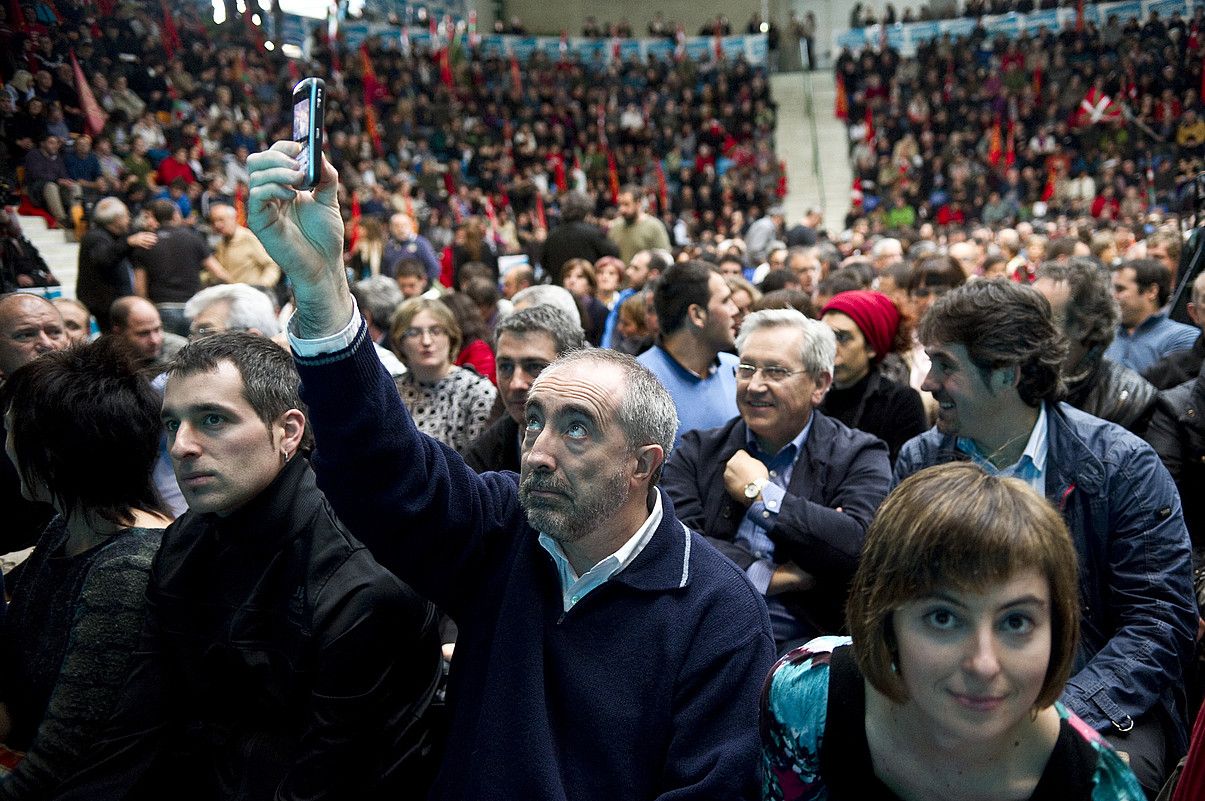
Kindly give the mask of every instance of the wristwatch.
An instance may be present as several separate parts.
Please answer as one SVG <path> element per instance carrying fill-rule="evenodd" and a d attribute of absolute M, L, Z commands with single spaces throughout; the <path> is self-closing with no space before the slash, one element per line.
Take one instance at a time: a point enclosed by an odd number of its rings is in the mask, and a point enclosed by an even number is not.
<path fill-rule="evenodd" d="M 757 498 L 761 493 L 764 487 L 769 483 L 768 479 L 760 478 L 748 483 L 744 488 L 744 496 L 751 501 Z"/>

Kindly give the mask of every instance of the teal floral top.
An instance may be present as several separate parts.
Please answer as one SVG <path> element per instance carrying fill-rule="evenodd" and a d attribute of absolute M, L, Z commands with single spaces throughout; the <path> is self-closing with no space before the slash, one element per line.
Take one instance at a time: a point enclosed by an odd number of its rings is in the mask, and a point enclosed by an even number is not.
<path fill-rule="evenodd" d="M 763 691 L 761 717 L 763 756 L 763 800 L 773 801 L 898 801 L 898 797 L 875 776 L 865 733 L 865 683 L 851 651 L 849 638 L 829 636 L 818 638 L 784 656 L 773 668 Z M 1060 703 L 1055 703 L 1060 719 L 1059 737 L 1030 801 L 1145 801 L 1137 780 L 1121 758 L 1092 729 Z"/>

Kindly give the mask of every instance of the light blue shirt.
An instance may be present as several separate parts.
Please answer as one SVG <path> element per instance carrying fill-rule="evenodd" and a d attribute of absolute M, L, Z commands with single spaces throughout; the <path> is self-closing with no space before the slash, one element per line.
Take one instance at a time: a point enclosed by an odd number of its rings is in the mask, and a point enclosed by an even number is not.
<path fill-rule="evenodd" d="M 563 596 L 563 608 L 566 613 L 577 604 L 590 592 L 596 589 L 633 562 L 649 542 L 663 518 L 663 510 L 659 491 L 655 493 L 654 506 L 648 517 L 635 534 L 614 553 L 603 559 L 579 577 L 564 552 L 559 542 L 543 533 L 539 533 L 538 542 L 552 557 L 558 570 Z"/>
<path fill-rule="evenodd" d="M 1039 415 L 1031 432 L 1024 451 L 1018 461 L 1004 468 L 996 468 L 969 438 L 958 437 L 956 441 L 957 449 L 969 455 L 973 461 L 991 475 L 1019 478 L 1029 484 L 1041 497 L 1045 497 L 1045 479 L 1048 450 L 1047 439 L 1047 416 L 1045 402 L 1040 407 Z"/>
<path fill-rule="evenodd" d="M 760 499 L 750 505 L 733 540 L 748 549 L 757 559 L 746 571 L 748 578 L 764 596 L 776 566 L 773 560 L 774 543 L 766 534 L 775 524 L 798 457 L 801 453 L 810 430 L 814 416 L 809 414 L 808 422 L 800 433 L 789 443 L 773 455 L 766 454 L 759 446 L 753 434 L 748 432 L 746 450 L 765 465 L 769 472 L 769 482 L 762 490 Z"/>
<path fill-rule="evenodd" d="M 674 442 L 675 448 L 686 431 L 719 427 L 738 415 L 735 369 L 740 360 L 735 355 L 721 352 L 704 379 L 680 365 L 667 351 L 655 345 L 636 359 L 658 378 L 674 400 L 679 420 Z"/>
<path fill-rule="evenodd" d="M 1141 373 L 1158 361 L 1171 353 L 1192 348 L 1200 332 L 1198 328 L 1170 320 L 1164 313 L 1157 313 L 1138 325 L 1132 334 L 1119 324 L 1113 341 L 1105 353 L 1106 357 L 1135 371 Z"/>

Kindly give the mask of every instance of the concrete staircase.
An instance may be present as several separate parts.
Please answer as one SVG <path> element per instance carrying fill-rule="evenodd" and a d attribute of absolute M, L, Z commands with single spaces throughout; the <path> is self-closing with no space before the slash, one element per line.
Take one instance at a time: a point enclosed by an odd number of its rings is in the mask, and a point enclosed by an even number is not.
<path fill-rule="evenodd" d="M 842 229 L 844 218 L 850 207 L 850 189 L 852 181 L 846 127 L 834 114 L 836 91 L 832 70 L 780 73 L 771 76 L 772 93 L 779 105 L 776 135 L 777 153 L 787 163 L 788 193 L 785 203 L 788 226 L 796 223 L 807 209 L 815 208 L 823 211 L 825 227 L 834 234 Z"/>
<path fill-rule="evenodd" d="M 23 233 L 37 249 L 60 283 L 62 296 L 74 298 L 78 268 L 79 243 L 69 242 L 63 229 L 49 229 L 44 218 L 36 216 L 20 216 L 19 221 Z"/>

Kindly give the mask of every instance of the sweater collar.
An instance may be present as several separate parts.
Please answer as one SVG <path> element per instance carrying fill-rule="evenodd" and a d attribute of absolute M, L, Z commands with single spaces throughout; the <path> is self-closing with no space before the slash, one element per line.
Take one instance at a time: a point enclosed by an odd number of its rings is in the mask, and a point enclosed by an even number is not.
<path fill-rule="evenodd" d="M 649 542 L 629 566 L 612 577 L 609 581 L 645 591 L 661 592 L 682 588 L 689 584 L 691 571 L 690 566 L 692 544 L 690 534 L 684 525 L 676 518 L 671 500 L 665 492 L 658 487 L 662 504 L 663 515 L 660 523 Z"/>

